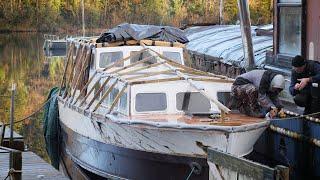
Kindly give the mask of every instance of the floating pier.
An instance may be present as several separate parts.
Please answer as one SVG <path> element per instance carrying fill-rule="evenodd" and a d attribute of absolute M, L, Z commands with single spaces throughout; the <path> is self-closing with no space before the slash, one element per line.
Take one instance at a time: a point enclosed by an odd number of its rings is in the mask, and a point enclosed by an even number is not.
<path fill-rule="evenodd" d="M 13 148 L 8 148 L 10 144 L 10 136 L 11 132 L 10 128 L 5 128 L 3 134 L 2 132 L 3 128 L 3 124 L 0 123 L 0 135 L 4 138 L 0 138 L 0 180 L 7 179 L 10 177 L 15 180 L 26 179 L 57 179 L 65 180 L 69 179 L 42 159 L 34 153 L 30 151 L 24 151 L 24 146 L 23 137 L 15 132 L 13 132 L 13 138 L 11 146 Z M 11 169 L 10 166 L 10 160 L 11 162 Z M 10 153 L 12 157 L 10 159 Z"/>
<path fill-rule="evenodd" d="M 20 151 L 22 160 L 21 163 L 22 167 L 21 174 L 21 179 L 46 179 L 48 180 L 53 179 L 65 180 L 69 179 L 62 174 L 62 173 L 55 169 L 49 164 L 42 159 L 34 153 L 32 152 L 29 151 L 25 152 L 21 152 Z M 4 179 L 7 177 L 9 170 L 9 163 L 10 155 L 9 151 L 1 149 L 1 146 L 0 148 L 0 179 Z"/>

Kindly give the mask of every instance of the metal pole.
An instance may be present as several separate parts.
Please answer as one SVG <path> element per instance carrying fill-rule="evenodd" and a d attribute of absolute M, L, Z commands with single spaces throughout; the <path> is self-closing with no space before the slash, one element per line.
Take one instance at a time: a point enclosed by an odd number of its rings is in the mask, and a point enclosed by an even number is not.
<path fill-rule="evenodd" d="M 82 9 L 82 23 L 83 37 L 85 37 L 85 24 L 84 11 L 84 0 L 81 1 Z"/>
<path fill-rule="evenodd" d="M 9 147 L 13 149 L 14 149 L 13 144 L 13 140 L 14 124 L 14 99 L 16 88 L 16 84 L 14 83 L 12 84 L 11 93 L 11 100 L 10 117 L 10 134 Z M 10 161 L 9 165 L 10 169 L 13 168 L 13 154 L 14 153 L 10 152 Z"/>
<path fill-rule="evenodd" d="M 11 101 L 10 116 L 10 139 L 9 144 L 10 142 L 10 148 L 14 148 L 12 147 L 13 143 L 13 139 L 14 123 L 14 99 L 16 88 L 16 84 L 14 83 L 12 84 L 11 95 Z"/>
<path fill-rule="evenodd" d="M 240 22 L 242 38 L 243 45 L 244 51 L 244 58 L 246 61 L 246 70 L 249 71 L 255 68 L 255 63 L 253 49 L 252 41 L 251 30 L 250 14 L 248 0 L 238 0 L 238 6 L 239 10 Z"/>
<path fill-rule="evenodd" d="M 220 0 L 219 7 L 219 24 L 222 25 L 223 23 L 223 12 L 224 4 L 224 0 Z"/>

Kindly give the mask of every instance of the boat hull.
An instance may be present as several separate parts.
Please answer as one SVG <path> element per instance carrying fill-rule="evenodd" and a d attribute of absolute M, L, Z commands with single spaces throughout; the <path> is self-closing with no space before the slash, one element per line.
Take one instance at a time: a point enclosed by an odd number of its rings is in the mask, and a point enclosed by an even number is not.
<path fill-rule="evenodd" d="M 192 167 L 196 166 L 196 171 L 191 174 L 192 179 L 208 179 L 208 167 L 205 158 L 200 158 L 171 155 L 147 152 L 129 149 L 103 143 L 90 139 L 79 134 L 66 127 L 65 125 L 61 125 L 62 135 L 63 140 L 62 143 L 62 148 L 63 156 L 67 156 L 75 163 L 84 169 L 105 178 L 144 179 L 185 179 L 191 171 Z M 66 167 L 70 173 L 72 167 Z M 90 177 L 90 173 L 86 175 Z"/>
<path fill-rule="evenodd" d="M 152 127 L 137 125 L 121 124 L 108 119 L 104 122 L 100 122 L 75 110 L 64 105 L 63 103 L 59 102 L 60 123 L 62 132 L 62 148 L 64 155 L 69 157 L 77 164 L 88 171 L 103 177 L 110 178 L 141 179 L 185 179 L 194 167 L 195 171 L 192 174 L 193 179 L 208 179 L 208 166 L 206 162 L 206 147 L 212 147 L 239 156 L 245 155 L 251 152 L 254 144 L 257 139 L 267 126 L 261 126 L 245 131 L 231 133 L 218 130 L 210 130 L 206 131 L 202 130 L 165 128 Z"/>

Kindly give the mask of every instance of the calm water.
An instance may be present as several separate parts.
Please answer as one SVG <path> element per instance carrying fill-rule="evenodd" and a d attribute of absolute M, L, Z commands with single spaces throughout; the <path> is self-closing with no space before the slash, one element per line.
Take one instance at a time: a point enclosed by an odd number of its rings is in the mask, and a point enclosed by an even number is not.
<path fill-rule="evenodd" d="M 60 78 L 63 71 L 64 61 L 64 57 L 45 57 L 42 47 L 44 42 L 43 34 L 27 33 L 20 33 L 16 34 L 0 34 L 0 121 L 9 122 L 10 98 L 10 89 L 13 82 L 17 84 L 17 92 L 15 98 L 15 119 L 18 120 L 34 112 L 44 102 L 49 91 L 53 87 L 59 85 Z M 43 134 L 42 111 L 34 117 L 25 121 L 24 123 L 16 124 L 15 128 L 17 132 L 24 136 L 25 143 L 29 150 L 33 151 L 48 161 L 49 160 L 45 149 Z"/>

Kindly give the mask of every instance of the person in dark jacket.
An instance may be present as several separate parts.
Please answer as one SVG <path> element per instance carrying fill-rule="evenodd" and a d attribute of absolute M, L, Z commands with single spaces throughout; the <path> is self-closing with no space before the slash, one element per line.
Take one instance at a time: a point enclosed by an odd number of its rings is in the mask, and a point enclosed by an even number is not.
<path fill-rule="evenodd" d="M 274 109 L 281 109 L 282 106 L 278 98 L 278 94 L 284 89 L 285 83 L 284 77 L 269 70 L 253 70 L 238 76 L 232 86 L 232 91 L 231 93 L 233 102 L 231 106 L 238 109 L 240 112 L 250 116 L 257 117 L 263 117 L 274 107 Z"/>
<path fill-rule="evenodd" d="M 313 113 L 319 111 L 320 103 L 319 104 L 320 89 L 317 87 L 313 87 L 320 83 L 320 64 L 314 61 L 306 60 L 302 56 L 296 55 L 292 60 L 292 64 L 293 68 L 291 76 L 291 83 L 289 89 L 291 95 L 294 96 L 294 101 L 298 106 L 305 107 L 304 114 L 308 114 Z"/>

